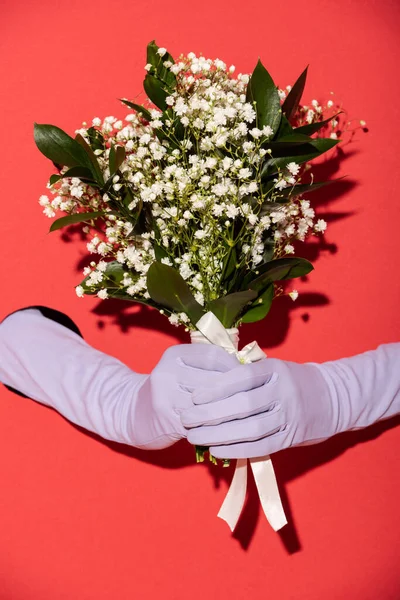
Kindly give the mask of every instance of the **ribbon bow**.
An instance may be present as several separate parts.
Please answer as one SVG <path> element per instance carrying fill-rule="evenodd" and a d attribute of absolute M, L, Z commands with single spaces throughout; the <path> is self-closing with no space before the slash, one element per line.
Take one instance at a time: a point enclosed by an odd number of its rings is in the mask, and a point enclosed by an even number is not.
<path fill-rule="evenodd" d="M 248 459 L 253 473 L 262 507 L 265 515 L 272 528 L 277 531 L 287 524 L 287 520 L 283 508 L 273 467 L 272 462 L 269 456 L 259 458 L 241 459 L 237 460 L 235 472 L 229 489 L 218 514 L 220 518 L 226 521 L 232 531 L 234 531 L 242 510 L 245 500 L 247 484 L 247 461 Z M 235 354 L 241 363 L 251 363 L 266 357 L 256 341 L 248 344 L 240 351 L 236 348 L 227 331 L 217 317 L 211 312 L 207 312 L 196 324 L 197 328 L 204 337 L 211 343 L 221 347 L 231 354 Z"/>

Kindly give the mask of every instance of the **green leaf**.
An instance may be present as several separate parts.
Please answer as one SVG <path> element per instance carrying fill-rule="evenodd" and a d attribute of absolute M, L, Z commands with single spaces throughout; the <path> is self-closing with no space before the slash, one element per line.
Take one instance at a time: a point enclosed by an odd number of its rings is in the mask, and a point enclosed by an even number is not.
<path fill-rule="evenodd" d="M 159 108 L 163 111 L 167 109 L 166 99 L 169 94 L 163 87 L 163 83 L 152 75 L 148 73 L 145 78 L 144 83 L 144 88 L 148 96 L 153 103 Z"/>
<path fill-rule="evenodd" d="M 87 154 L 80 144 L 61 129 L 55 126 L 46 124 L 38 124 L 34 123 L 34 139 L 37 146 L 41 153 L 58 165 L 71 167 L 78 166 L 82 166 L 92 170 L 92 165 Z"/>
<path fill-rule="evenodd" d="M 154 247 L 155 256 L 157 260 L 157 261 L 161 261 L 162 258 L 166 258 L 168 255 L 167 251 L 161 246 L 157 244 L 155 244 Z"/>
<path fill-rule="evenodd" d="M 292 119 L 296 112 L 302 96 L 306 82 L 308 66 L 307 66 L 295 83 L 287 96 L 282 106 L 282 111 L 289 121 Z"/>
<path fill-rule="evenodd" d="M 147 109 L 140 105 L 131 102 L 126 99 L 120 99 L 120 101 L 126 105 L 133 110 L 134 110 L 139 113 L 148 121 L 152 121 L 152 118 L 150 113 Z"/>
<path fill-rule="evenodd" d="M 64 178 L 69 178 L 76 177 L 82 180 L 86 180 L 96 187 L 97 183 L 94 179 L 93 174 L 91 170 L 85 167 L 72 167 L 65 172 L 61 177 Z"/>
<path fill-rule="evenodd" d="M 343 111 L 340 111 L 340 112 L 327 119 L 315 123 L 309 124 L 299 127 L 294 130 L 296 133 L 300 133 L 310 135 L 318 131 L 326 125 L 333 119 L 339 116 Z"/>
<path fill-rule="evenodd" d="M 98 211 L 96 212 L 78 213 L 60 218 L 53 222 L 51 226 L 49 231 L 52 232 L 61 228 L 72 224 L 90 220 L 95 219 L 105 214 L 104 211 Z"/>
<path fill-rule="evenodd" d="M 274 137 L 274 141 L 279 141 L 281 137 L 285 136 L 290 135 L 295 131 L 284 114 L 282 114 L 280 125 L 278 130 L 275 136 Z"/>
<path fill-rule="evenodd" d="M 107 289 L 109 298 L 113 298 L 137 303 L 147 306 L 160 309 L 158 305 L 150 299 L 139 298 L 134 296 L 129 295 L 125 290 L 119 290 Z M 167 314 L 171 312 L 164 309 Z M 91 293 L 98 293 L 95 291 Z"/>
<path fill-rule="evenodd" d="M 263 264 L 245 278 L 243 284 L 250 289 L 260 291 L 264 290 L 266 286 L 275 281 L 285 280 L 303 276 L 313 270 L 313 266 L 307 259 L 297 257 L 275 259 Z M 253 278 L 249 281 L 249 277 Z"/>
<path fill-rule="evenodd" d="M 126 155 L 124 147 L 118 145 L 116 146 L 112 145 L 110 149 L 109 157 L 109 161 L 110 177 L 114 176 L 121 166 L 125 159 Z"/>
<path fill-rule="evenodd" d="M 49 183 L 50 185 L 54 185 L 55 183 L 61 179 L 62 179 L 62 175 L 54 174 L 50 176 Z"/>
<path fill-rule="evenodd" d="M 170 62 L 174 64 L 174 60 L 172 56 L 167 52 L 161 57 L 158 53 L 159 48 L 153 39 L 147 46 L 147 63 L 152 65 L 151 73 L 161 80 L 170 88 L 175 87 L 176 83 L 176 77 L 168 68 L 164 67 L 164 62 Z"/>
<path fill-rule="evenodd" d="M 298 131 L 299 128 L 293 130 L 293 133 L 283 136 L 275 143 L 285 145 L 295 145 L 309 143 L 314 140 L 310 136 L 300 132 L 300 134 Z"/>
<path fill-rule="evenodd" d="M 323 182 L 319 182 L 307 184 L 301 184 L 288 188 L 284 188 L 281 192 L 282 196 L 287 199 L 296 197 L 302 194 L 312 192 L 325 186 L 336 182 L 344 178 L 344 177 L 337 178 L 329 181 Z"/>
<path fill-rule="evenodd" d="M 97 159 L 90 145 L 86 141 L 81 134 L 77 134 L 75 139 L 78 143 L 84 150 L 89 160 L 90 164 L 90 168 L 93 174 L 94 180 L 98 182 L 100 186 L 104 186 L 104 177 Z"/>
<path fill-rule="evenodd" d="M 265 318 L 269 311 L 271 307 L 274 296 L 274 287 L 271 283 L 266 289 L 253 303 L 250 307 L 245 313 L 241 319 L 241 323 L 251 323 L 259 321 Z"/>
<path fill-rule="evenodd" d="M 266 141 L 261 144 L 264 149 L 270 149 L 274 158 L 282 157 L 287 156 L 292 154 L 293 148 L 315 141 L 310 137 L 308 135 L 302 134 L 293 133 L 282 137 L 278 140 L 274 141 Z M 296 130 L 292 130 L 295 132 Z"/>
<path fill-rule="evenodd" d="M 262 167 L 261 176 L 263 179 L 273 175 L 281 169 L 285 168 L 290 162 L 296 162 L 297 164 L 301 164 L 313 160 L 332 148 L 341 141 L 328 138 L 321 138 L 317 139 L 314 139 L 308 144 L 301 145 L 292 147 L 291 156 L 274 158 L 267 160 Z"/>
<path fill-rule="evenodd" d="M 104 281 L 106 282 L 104 288 L 108 284 L 112 283 L 114 285 L 120 285 L 124 277 L 125 270 L 122 264 L 117 261 L 108 262 L 106 268 L 104 272 Z"/>
<path fill-rule="evenodd" d="M 270 75 L 263 65 L 259 60 L 250 78 L 247 88 L 247 102 L 256 102 L 257 122 L 257 126 L 261 129 L 269 124 L 275 134 L 278 130 L 281 119 L 281 111 L 279 95 L 276 87 Z"/>
<path fill-rule="evenodd" d="M 207 308 L 221 321 L 225 328 L 231 328 L 246 305 L 257 297 L 257 292 L 253 290 L 246 290 L 244 291 L 236 292 L 212 301 L 209 303 Z"/>
<path fill-rule="evenodd" d="M 153 262 L 150 267 L 147 273 L 147 288 L 150 295 L 154 302 L 175 312 L 184 312 L 194 325 L 204 314 L 203 308 L 195 299 L 187 284 L 176 269 L 160 262 Z"/>
<path fill-rule="evenodd" d="M 221 282 L 223 283 L 229 280 L 230 276 L 235 272 L 237 261 L 237 255 L 235 246 L 230 246 L 226 256 L 224 260 L 223 265 L 221 277 Z"/>
<path fill-rule="evenodd" d="M 88 136 L 90 145 L 93 150 L 100 150 L 104 151 L 105 149 L 105 143 L 104 138 L 101 132 L 99 131 L 94 127 L 90 127 L 87 131 Z"/>

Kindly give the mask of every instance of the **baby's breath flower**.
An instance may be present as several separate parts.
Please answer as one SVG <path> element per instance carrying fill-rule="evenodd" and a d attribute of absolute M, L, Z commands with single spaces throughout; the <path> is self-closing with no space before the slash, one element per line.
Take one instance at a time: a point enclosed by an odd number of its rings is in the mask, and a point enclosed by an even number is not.
<path fill-rule="evenodd" d="M 166 98 L 168 117 L 155 107 L 147 106 L 147 117 L 134 110 L 122 120 L 115 116 L 94 117 L 91 123 L 102 143 L 93 147 L 104 181 L 112 180 L 105 194 L 76 178 L 64 178 L 47 187 L 53 199 L 41 195 L 39 203 L 48 217 L 54 217 L 57 210 L 70 214 L 98 211 L 104 215 L 82 228 L 87 237 L 87 249 L 98 258 L 84 269 L 85 284 L 74 288 L 79 298 L 88 289 L 102 299 L 108 298 L 107 284 L 112 274 L 112 262 L 124 273 L 111 284 L 135 300 L 143 301 L 151 298 L 147 289 L 147 272 L 156 258 L 163 264 L 178 270 L 199 303 L 205 307 L 210 300 L 227 293 L 227 283 L 220 280 L 226 263 L 227 246 L 234 240 L 238 268 L 255 269 L 265 261 L 265 253 L 275 243 L 275 257 L 294 254 L 294 240 L 304 240 L 309 233 L 324 233 L 327 224 L 321 218 L 314 223 L 315 213 L 308 200 L 289 194 L 282 205 L 283 190 L 300 182 L 300 165 L 293 161 L 279 169 L 271 185 L 266 186 L 261 176 L 265 161 L 275 157 L 271 148 L 262 147 L 275 133 L 269 125 L 262 126 L 256 116 L 256 105 L 245 98 L 250 75 L 238 73 L 219 59 L 212 60 L 190 53 L 173 64 L 164 48 L 158 48 L 156 65 L 163 66 L 176 76 L 177 84 Z M 322 120 L 322 106 L 314 99 L 309 106 L 298 108 L 298 126 Z M 110 150 L 112 146 L 125 149 L 125 158 L 115 174 L 110 171 Z M 173 325 L 189 324 L 189 316 L 182 312 L 169 315 Z M 330 124 L 331 137 L 335 139 L 338 122 L 334 118 Z M 90 143 L 87 125 L 83 124 L 80 133 Z M 291 88 L 277 90 L 282 102 Z M 144 68 L 153 73 L 158 67 L 147 64 Z M 326 106 L 331 109 L 334 101 L 329 101 Z M 65 176 L 66 166 L 60 173 Z M 289 295 L 298 294 L 294 289 Z"/>
<path fill-rule="evenodd" d="M 293 175 L 297 175 L 300 169 L 300 167 L 297 163 L 293 162 L 291 162 L 287 164 L 287 168 L 289 172 Z"/>
<path fill-rule="evenodd" d="M 318 219 L 317 223 L 315 224 L 314 229 L 317 233 L 318 232 L 324 233 L 327 227 L 327 225 L 326 221 L 322 219 Z"/>

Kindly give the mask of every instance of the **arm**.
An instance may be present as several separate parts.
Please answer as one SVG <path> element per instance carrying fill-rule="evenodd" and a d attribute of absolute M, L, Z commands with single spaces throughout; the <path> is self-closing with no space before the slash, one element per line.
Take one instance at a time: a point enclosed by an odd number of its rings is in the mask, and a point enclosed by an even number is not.
<path fill-rule="evenodd" d="M 181 345 L 168 349 L 150 375 L 137 374 L 117 359 L 93 348 L 75 331 L 45 316 L 36 308 L 30 308 L 12 313 L 0 323 L 0 381 L 38 402 L 54 408 L 69 420 L 107 439 L 149 449 L 157 449 L 169 446 L 187 434 L 180 420 L 180 411 L 192 405 L 190 392 L 206 378 L 212 380 L 219 372 L 237 365 L 236 360 L 220 348 L 207 349 L 201 346 Z M 185 364 L 186 358 L 190 358 L 191 367 Z"/>
<path fill-rule="evenodd" d="M 219 380 L 210 387 L 196 390 L 193 395 L 194 407 L 182 413 L 182 422 L 188 430 L 188 440 L 195 444 L 210 445 L 212 454 L 217 457 L 234 458 L 264 456 L 288 447 L 322 441 L 340 432 L 366 427 L 377 421 L 400 413 L 400 343 L 380 345 L 376 350 L 369 351 L 355 356 L 321 364 L 313 363 L 300 364 L 276 359 L 266 359 L 252 364 L 240 366 L 224 374 L 219 375 Z"/>

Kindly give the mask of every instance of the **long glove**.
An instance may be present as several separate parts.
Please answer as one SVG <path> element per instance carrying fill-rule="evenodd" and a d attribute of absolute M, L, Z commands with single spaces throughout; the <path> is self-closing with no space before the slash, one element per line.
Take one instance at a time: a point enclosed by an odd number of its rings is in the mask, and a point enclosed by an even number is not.
<path fill-rule="evenodd" d="M 169 348 L 150 375 L 138 374 L 117 359 L 93 348 L 81 337 L 75 324 L 64 314 L 57 312 L 64 318 L 54 320 L 55 311 L 42 309 L 28 307 L 11 314 L 0 323 L 0 381 L 13 390 L 55 409 L 72 422 L 100 435 L 104 438 L 147 449 L 158 449 L 167 447 L 188 434 L 180 419 L 181 410 L 193 406 L 190 393 L 206 380 L 211 384 L 220 373 L 237 366 L 237 359 L 218 347 L 184 344 Z"/>
<path fill-rule="evenodd" d="M 241 365 L 227 373 L 219 375 L 212 383 L 204 382 L 202 387 L 194 392 L 192 398 L 195 406 L 184 411 L 181 416 L 183 425 L 188 429 L 188 442 L 209 446 L 212 454 L 220 458 L 248 458 L 268 455 L 288 447 L 322 441 L 340 432 L 352 429 L 363 428 L 377 421 L 400 413 L 400 343 L 380 345 L 377 349 L 354 356 L 321 364 L 313 363 L 299 364 L 276 359 L 265 359 L 251 364 Z"/>

